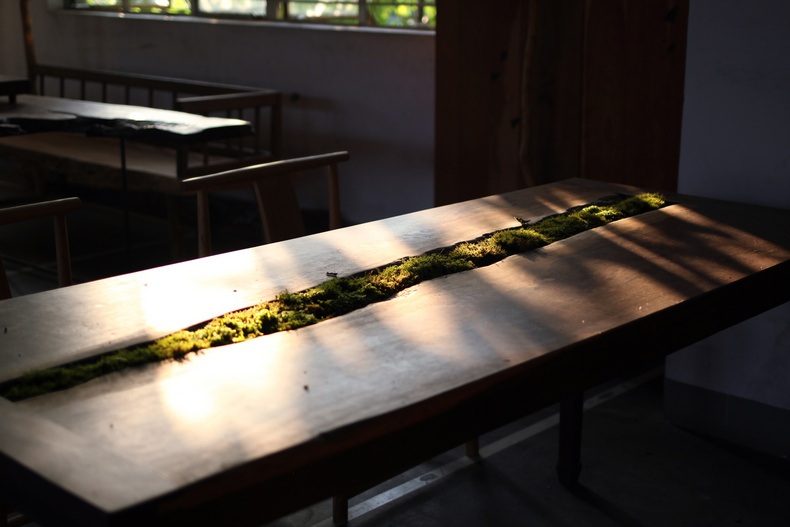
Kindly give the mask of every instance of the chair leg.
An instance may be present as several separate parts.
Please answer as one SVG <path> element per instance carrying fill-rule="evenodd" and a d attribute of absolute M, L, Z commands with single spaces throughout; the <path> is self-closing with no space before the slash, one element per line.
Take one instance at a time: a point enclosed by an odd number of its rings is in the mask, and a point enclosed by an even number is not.
<path fill-rule="evenodd" d="M 65 214 L 58 214 L 54 216 L 56 253 L 58 276 L 58 283 L 59 287 L 70 286 L 73 282 L 70 253 L 69 248 L 67 228 Z"/>
<path fill-rule="evenodd" d="M 180 262 L 187 259 L 187 253 L 186 249 L 182 207 L 179 198 L 174 196 L 166 196 L 166 202 L 169 234 L 171 257 L 172 263 Z"/>
<path fill-rule="evenodd" d="M 328 166 L 329 174 L 329 229 L 336 229 L 341 227 L 340 199 L 339 188 L 339 181 L 337 164 L 332 164 Z"/>
<path fill-rule="evenodd" d="M 199 257 L 210 256 L 212 251 L 211 242 L 210 219 L 208 195 L 207 191 L 198 191 L 197 195 L 198 237 Z"/>

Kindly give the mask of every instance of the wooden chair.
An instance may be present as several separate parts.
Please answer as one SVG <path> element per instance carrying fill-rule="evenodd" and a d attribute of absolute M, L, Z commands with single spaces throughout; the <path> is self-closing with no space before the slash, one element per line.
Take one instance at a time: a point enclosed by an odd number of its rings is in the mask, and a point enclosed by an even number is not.
<path fill-rule="evenodd" d="M 350 157 L 347 151 L 338 152 L 266 163 L 188 179 L 182 181 L 182 189 L 187 192 L 197 192 L 198 235 L 199 257 L 211 255 L 211 242 L 208 197 L 209 192 L 237 188 L 249 185 L 253 187 L 263 227 L 265 243 L 280 241 L 305 235 L 304 223 L 290 176 L 306 170 L 327 167 L 329 178 L 329 228 L 333 229 L 341 226 L 338 173 L 337 165 Z"/>
<path fill-rule="evenodd" d="M 65 214 L 81 207 L 80 198 L 72 197 L 0 209 L 0 226 L 26 221 L 38 218 L 52 216 L 54 221 L 56 253 L 59 287 L 67 286 L 72 284 L 72 275 L 66 223 Z M 10 298 L 11 294 L 10 287 L 2 259 L 0 257 L 0 300 Z"/>
<path fill-rule="evenodd" d="M 81 200 L 75 197 L 67 198 L 35 203 L 0 209 L 0 226 L 7 225 L 49 216 L 53 217 L 55 232 L 56 258 L 58 273 L 58 287 L 72 285 L 72 274 L 65 213 L 81 208 Z M 15 510 L 4 503 L 0 503 L 0 527 L 15 527 L 27 524 L 31 522 L 26 516 L 19 514 L 8 520 L 7 515 Z M 0 257 L 0 300 L 11 298 L 10 286 L 1 256 Z"/>

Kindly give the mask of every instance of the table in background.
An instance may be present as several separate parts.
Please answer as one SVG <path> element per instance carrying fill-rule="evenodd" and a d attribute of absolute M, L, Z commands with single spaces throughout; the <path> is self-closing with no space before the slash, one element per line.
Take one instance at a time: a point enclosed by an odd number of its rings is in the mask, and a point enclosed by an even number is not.
<path fill-rule="evenodd" d="M 0 497 L 46 525 L 137 525 L 252 524 L 266 521 L 333 495 L 346 497 L 489 430 L 636 368 L 790 299 L 790 212 L 680 196 L 668 196 L 673 205 L 573 236 L 538 250 L 513 256 L 494 265 L 425 282 L 392 299 L 319 324 L 206 351 L 182 363 L 170 362 L 112 375 L 72 389 L 16 403 L 0 400 Z M 581 180 L 567 181 L 424 211 L 311 236 L 0 302 L 0 382 L 32 369 L 74 361 L 158 337 L 236 309 L 271 299 L 282 290 L 300 291 L 326 280 L 327 273 L 347 275 L 519 224 L 514 217 L 532 220 L 632 188 Z"/>
<path fill-rule="evenodd" d="M 246 120 L 205 116 L 183 112 L 129 105 L 21 94 L 16 98 L 16 102 L 0 103 L 0 120 L 8 124 L 0 130 L 0 135 L 23 135 L 47 132 L 69 132 L 69 134 L 48 135 L 45 154 L 66 159 L 75 158 L 89 166 L 95 163 L 102 166 L 118 166 L 119 177 L 113 178 L 114 173 L 79 170 L 69 177 L 70 182 L 88 187 L 121 189 L 124 199 L 124 235 L 129 252 L 129 217 L 128 194 L 129 190 L 165 194 L 171 209 L 171 233 L 174 257 L 180 260 L 183 256 L 183 234 L 177 206 L 172 202 L 172 197 L 181 195 L 180 177 L 205 174 L 206 170 L 190 173 L 190 149 L 211 142 L 250 136 L 253 132 L 253 125 Z M 127 141 L 137 141 L 175 149 L 175 156 L 163 155 L 161 151 L 135 149 L 136 154 L 157 164 L 172 163 L 171 171 L 165 167 L 164 175 L 136 171 L 130 181 L 127 159 Z M 9 137 L 4 144 L 4 148 L 13 150 L 15 143 L 26 138 Z M 74 135 L 94 136 L 93 142 L 67 140 Z M 117 137 L 119 146 L 96 142 Z M 40 148 L 40 141 L 36 141 L 36 148 Z"/>
<path fill-rule="evenodd" d="M 68 99 L 64 98 L 22 94 L 18 96 L 16 102 L 0 103 L 0 119 L 19 126 L 25 134 L 46 131 L 69 131 L 92 134 L 99 136 L 120 136 L 174 146 L 240 137 L 252 133 L 252 125 L 247 121 L 237 119 L 210 117 L 171 110 L 166 110 L 130 105 Z"/>

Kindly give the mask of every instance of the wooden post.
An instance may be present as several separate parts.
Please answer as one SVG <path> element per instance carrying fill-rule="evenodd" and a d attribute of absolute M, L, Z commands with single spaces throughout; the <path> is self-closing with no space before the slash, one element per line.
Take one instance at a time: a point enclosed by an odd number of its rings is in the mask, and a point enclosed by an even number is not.
<path fill-rule="evenodd" d="M 676 190 L 679 158 L 689 0 L 563 0 L 501 0 L 495 9 L 481 10 L 474 0 L 440 1 L 436 35 L 435 205 L 441 205 L 573 177 L 583 177 L 670 191 Z"/>
<path fill-rule="evenodd" d="M 434 201 L 437 206 L 524 187 L 518 154 L 522 122 L 521 107 L 522 59 L 526 37 L 526 20 L 531 0 L 502 0 L 492 9 L 482 8 L 480 3 L 473 0 L 453 0 L 436 3 L 440 13 L 436 28 L 435 139 L 435 156 Z"/>
<path fill-rule="evenodd" d="M 595 1 L 587 0 L 585 27 L 582 148 L 582 177 L 667 191 L 676 191 L 679 164 L 689 0 L 607 0 Z"/>

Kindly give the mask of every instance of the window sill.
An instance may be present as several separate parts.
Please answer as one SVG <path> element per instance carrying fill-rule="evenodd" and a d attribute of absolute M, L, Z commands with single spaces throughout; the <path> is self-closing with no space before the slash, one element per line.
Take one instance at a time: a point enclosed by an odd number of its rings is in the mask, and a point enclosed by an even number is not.
<path fill-rule="evenodd" d="M 69 16 L 82 16 L 174 23 L 187 23 L 234 26 L 253 26 L 264 27 L 268 29 L 274 29 L 326 31 L 338 31 L 382 34 L 383 33 L 393 34 L 435 36 L 435 30 L 399 28 L 387 28 L 306 23 L 290 22 L 275 22 L 264 20 L 246 20 L 222 18 L 150 14 L 136 14 L 68 9 L 59 8 L 54 10 L 58 15 Z"/>

